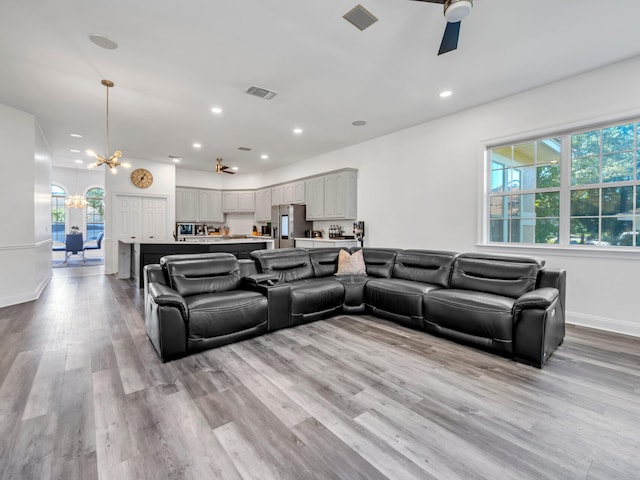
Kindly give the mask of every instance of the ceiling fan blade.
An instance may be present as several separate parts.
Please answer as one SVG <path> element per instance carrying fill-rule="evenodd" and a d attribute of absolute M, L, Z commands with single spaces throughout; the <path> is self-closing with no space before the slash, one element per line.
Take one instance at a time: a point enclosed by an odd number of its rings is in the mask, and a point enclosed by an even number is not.
<path fill-rule="evenodd" d="M 456 22 L 450 23 L 448 22 L 446 26 L 438 54 L 439 55 L 452 51 L 457 49 L 461 22 Z"/>
<path fill-rule="evenodd" d="M 223 170 L 223 173 L 231 174 L 235 174 L 236 172 L 231 171 Z"/>

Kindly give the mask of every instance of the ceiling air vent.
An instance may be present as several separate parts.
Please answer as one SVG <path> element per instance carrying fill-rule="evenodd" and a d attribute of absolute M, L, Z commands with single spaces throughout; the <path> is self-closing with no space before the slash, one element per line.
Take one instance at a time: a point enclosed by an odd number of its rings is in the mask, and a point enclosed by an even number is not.
<path fill-rule="evenodd" d="M 240 146 L 239 148 L 238 146 L 238 150 L 245 151 L 251 151 L 251 148 L 249 147 Z"/>
<path fill-rule="evenodd" d="M 343 18 L 348 21 L 360 30 L 363 31 L 374 23 L 378 21 L 378 19 L 366 9 L 362 5 L 358 4 L 351 10 L 344 15 Z"/>
<path fill-rule="evenodd" d="M 277 95 L 277 92 L 271 91 L 260 87 L 254 86 L 250 86 L 246 91 L 246 93 L 268 100 L 272 99 L 273 97 Z"/>

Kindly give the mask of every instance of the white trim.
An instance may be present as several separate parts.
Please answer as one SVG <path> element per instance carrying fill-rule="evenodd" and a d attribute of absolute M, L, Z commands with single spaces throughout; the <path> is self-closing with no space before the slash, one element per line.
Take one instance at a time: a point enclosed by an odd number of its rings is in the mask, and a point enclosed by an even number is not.
<path fill-rule="evenodd" d="M 640 324 L 614 319 L 583 314 L 572 312 L 567 312 L 566 324 L 570 324 L 587 327 L 605 331 L 618 333 L 636 337 L 640 337 Z"/>
<path fill-rule="evenodd" d="M 624 247 L 612 247 L 578 246 L 568 246 L 564 247 L 556 245 L 536 244 L 522 244 L 494 243 L 492 244 L 476 244 L 476 248 L 480 251 L 484 249 L 501 251 L 502 250 L 518 250 L 518 253 L 525 254 L 541 255 L 557 257 L 582 257 L 591 259 L 595 258 L 640 261 L 640 251 Z"/>
<path fill-rule="evenodd" d="M 43 278 L 39 285 L 36 286 L 34 290 L 32 290 L 18 294 L 4 297 L 0 297 L 0 308 L 19 304 L 31 301 L 38 300 L 45 288 L 48 284 L 52 277 L 52 273 L 48 273 L 50 274 Z"/>
<path fill-rule="evenodd" d="M 49 238 L 45 240 L 37 242 L 33 244 L 18 244 L 0 245 L 0 251 L 7 250 L 23 250 L 36 249 L 46 245 L 51 245 L 53 240 Z"/>

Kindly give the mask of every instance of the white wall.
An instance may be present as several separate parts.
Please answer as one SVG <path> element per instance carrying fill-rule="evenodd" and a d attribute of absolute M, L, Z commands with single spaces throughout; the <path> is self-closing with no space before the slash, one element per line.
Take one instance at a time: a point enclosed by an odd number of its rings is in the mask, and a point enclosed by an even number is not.
<path fill-rule="evenodd" d="M 478 245 L 480 225 L 478 204 L 482 199 L 482 154 L 484 145 L 497 140 L 515 140 L 605 121 L 618 120 L 640 115 L 640 95 L 636 82 L 640 76 L 640 57 L 516 95 L 344 149 L 301 162 L 294 166 L 271 171 L 264 176 L 265 183 L 274 183 L 342 167 L 359 168 L 358 195 L 358 219 L 366 222 L 365 246 L 442 249 L 457 251 L 485 250 L 534 254 L 544 257 L 550 267 L 566 268 L 568 276 L 567 301 L 568 321 L 591 326 L 640 336 L 640 317 L 637 312 L 638 273 L 640 266 L 640 253 L 582 253 L 569 249 L 561 250 L 482 247 Z"/>
<path fill-rule="evenodd" d="M 114 224 L 113 206 L 116 195 L 134 195 L 166 198 L 167 206 L 166 230 L 170 236 L 175 229 L 175 197 L 176 175 L 175 165 L 160 163 L 132 158 L 124 159 L 133 165 L 131 169 L 118 168 L 118 173 L 114 175 L 108 172 L 108 167 L 100 167 L 105 169 L 105 236 L 104 240 L 105 250 L 105 272 L 109 274 L 118 273 L 118 239 L 113 236 Z M 145 189 L 141 189 L 132 184 L 130 177 L 131 172 L 137 168 L 145 168 L 152 173 L 154 180 L 152 185 Z"/>
<path fill-rule="evenodd" d="M 51 277 L 51 255 L 49 199 L 51 168 L 51 161 L 48 149 L 35 118 L 31 115 L 0 104 L 0 144 L 2 148 L 2 158 L 3 174 L 0 178 L 0 200 L 3 206 L 0 210 L 0 225 L 4 225 L 0 232 L 0 263 L 2 267 L 2 275 L 0 279 L 0 307 L 36 299 Z"/>

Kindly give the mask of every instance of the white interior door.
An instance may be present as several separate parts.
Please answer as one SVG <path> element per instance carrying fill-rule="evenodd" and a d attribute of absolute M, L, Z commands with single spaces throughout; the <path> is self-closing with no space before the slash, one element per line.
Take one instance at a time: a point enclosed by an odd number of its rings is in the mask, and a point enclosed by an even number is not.
<path fill-rule="evenodd" d="M 143 239 L 167 239 L 167 217 L 166 199 L 164 198 L 142 197 L 142 233 Z"/>
<path fill-rule="evenodd" d="M 137 196 L 117 195 L 115 205 L 113 217 L 115 221 L 114 230 L 113 228 L 115 240 L 138 239 L 142 239 L 143 212 L 142 203 L 143 197 Z"/>

